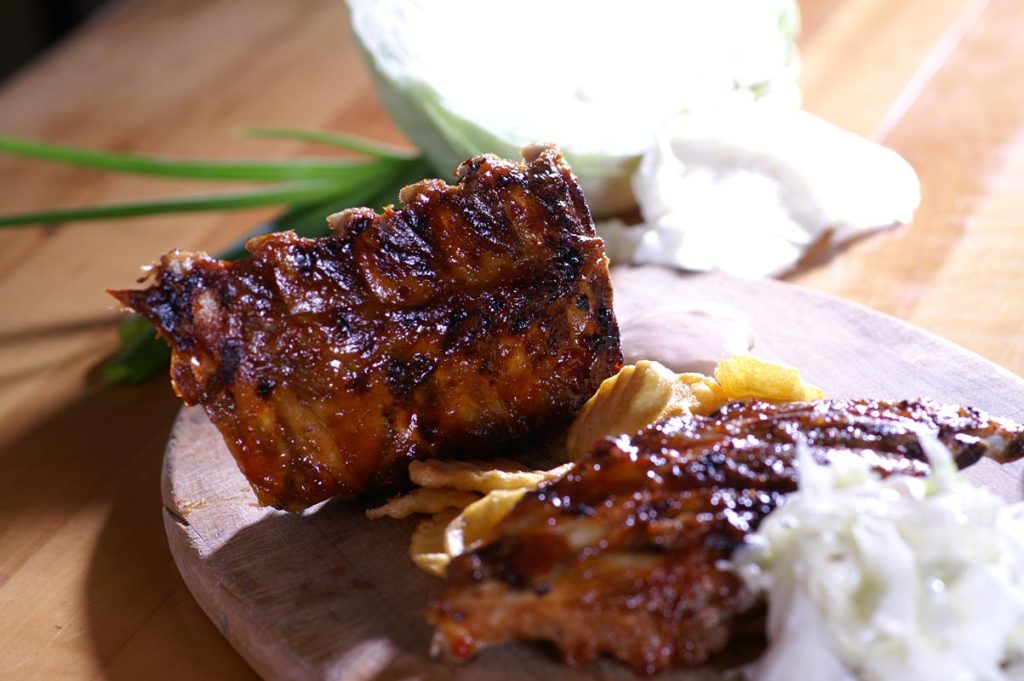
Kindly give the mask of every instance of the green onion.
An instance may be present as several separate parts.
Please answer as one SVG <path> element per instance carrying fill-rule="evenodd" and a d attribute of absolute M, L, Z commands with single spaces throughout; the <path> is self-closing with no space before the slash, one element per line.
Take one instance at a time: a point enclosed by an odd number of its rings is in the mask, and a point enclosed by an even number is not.
<path fill-rule="evenodd" d="M 154 215 L 170 213 L 221 210 L 234 210 L 273 205 L 300 203 L 320 198 L 337 192 L 337 185 L 325 182 L 308 182 L 276 185 L 269 188 L 245 192 L 174 197 L 170 198 L 90 207 L 63 209 L 26 213 L 0 217 L 0 228 L 44 223 L 49 224 L 74 221 L 84 221 Z"/>
<path fill-rule="evenodd" d="M 415 158 L 417 154 L 387 147 L 376 142 L 352 135 L 321 131 L 315 131 L 286 128 L 248 128 L 241 131 L 242 136 L 257 138 L 295 140 L 323 144 L 361 153 L 383 159 L 408 160 Z"/>
<path fill-rule="evenodd" d="M 351 181 L 370 173 L 383 161 L 407 161 L 410 157 L 396 157 L 390 151 L 373 163 L 311 159 L 297 159 L 278 161 L 227 161 L 177 160 L 89 150 L 18 138 L 0 137 L 0 152 L 23 157 L 123 173 L 197 180 L 262 182 L 274 182 L 319 179 L 331 181 Z"/>
<path fill-rule="evenodd" d="M 110 383 L 139 383 L 167 367 L 170 353 L 167 344 L 158 338 L 154 329 L 140 317 L 133 315 L 123 321 L 118 329 L 122 339 L 122 348 L 103 368 L 103 378 Z M 138 325 L 139 319 L 145 322 L 143 326 Z"/>
<path fill-rule="evenodd" d="M 287 210 L 217 256 L 230 261 L 248 256 L 243 244 L 252 237 L 278 231 L 292 230 L 301 236 L 313 238 L 328 235 L 326 216 L 346 208 L 364 205 L 379 208 L 396 200 L 400 188 L 431 175 L 430 166 L 423 158 L 355 136 L 336 133 L 278 128 L 258 128 L 241 131 L 244 136 L 272 139 L 286 139 L 327 145 L 368 156 L 369 160 L 292 159 L 275 161 L 229 161 L 179 160 L 88 150 L 20 138 L 0 137 L 0 153 L 115 172 L 198 180 L 278 183 L 236 192 L 171 197 L 97 206 L 44 210 L 0 217 L 0 228 L 39 224 L 134 217 L 192 211 L 224 211 L 272 205 L 287 206 Z M 119 326 L 121 349 L 104 368 L 105 380 L 116 383 L 137 383 L 167 367 L 170 351 L 146 321 L 134 314 L 125 318 Z"/>

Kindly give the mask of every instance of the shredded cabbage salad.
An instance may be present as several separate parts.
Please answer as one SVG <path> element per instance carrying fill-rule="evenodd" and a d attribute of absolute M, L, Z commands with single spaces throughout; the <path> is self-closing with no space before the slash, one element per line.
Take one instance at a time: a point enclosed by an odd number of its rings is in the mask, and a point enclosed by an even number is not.
<path fill-rule="evenodd" d="M 988 681 L 1024 679 L 1024 503 L 1011 504 L 968 482 L 957 470 L 949 451 L 931 436 L 921 438 L 934 470 L 928 479 L 893 476 L 882 480 L 857 454 L 840 454 L 828 466 L 817 464 L 805 449 L 800 454 L 801 488 L 767 518 L 733 559 L 733 567 L 749 588 L 767 595 L 769 649 L 750 671 L 756 681 L 811 679 L 818 681 L 879 680 Z"/>

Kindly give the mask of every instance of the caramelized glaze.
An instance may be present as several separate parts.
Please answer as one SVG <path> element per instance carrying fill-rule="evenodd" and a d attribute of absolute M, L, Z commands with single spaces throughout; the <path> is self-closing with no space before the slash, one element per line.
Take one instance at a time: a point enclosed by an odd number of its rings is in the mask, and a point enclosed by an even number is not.
<path fill-rule="evenodd" d="M 838 448 L 858 452 L 885 474 L 924 475 L 929 467 L 915 434 L 923 427 L 935 431 L 963 468 L 984 455 L 1006 462 L 1024 455 L 1024 427 L 971 409 L 922 401 L 889 403 L 869 400 L 775 404 L 757 401 L 729 404 L 710 416 L 669 419 L 633 435 L 600 441 L 564 478 L 528 494 L 498 526 L 493 542 L 453 560 L 448 569 L 447 584 L 427 615 L 436 628 L 435 651 L 461 659 L 488 645 L 516 638 L 552 640 L 569 663 L 582 665 L 600 653 L 610 654 L 642 673 L 700 664 L 727 646 L 740 617 L 758 604 L 724 565 L 738 545 L 797 485 L 796 441 L 804 440 L 815 458 L 826 462 Z"/>
<path fill-rule="evenodd" d="M 331 497 L 390 487 L 404 480 L 409 460 L 430 457 L 488 456 L 513 448 L 546 428 L 566 421 L 622 361 L 605 255 L 575 176 L 553 146 L 527 148 L 525 165 L 481 155 L 459 167 L 455 186 L 431 179 L 402 190 L 403 209 L 388 208 L 381 216 L 363 207 L 332 216 L 333 236 L 307 240 L 290 233 L 269 234 L 249 241 L 250 259 L 225 263 L 200 254 L 177 251 L 165 256 L 151 273 L 153 284 L 144 290 L 112 292 L 117 299 L 152 322 L 172 346 L 172 381 L 185 403 L 203 405 L 263 503 L 295 510 Z"/>

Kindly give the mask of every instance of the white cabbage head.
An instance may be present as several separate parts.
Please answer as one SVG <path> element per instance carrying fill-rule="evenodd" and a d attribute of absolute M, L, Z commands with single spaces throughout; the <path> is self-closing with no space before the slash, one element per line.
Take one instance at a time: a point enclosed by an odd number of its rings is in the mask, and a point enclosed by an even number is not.
<path fill-rule="evenodd" d="M 759 99 L 777 100 L 785 106 L 799 106 L 794 42 L 799 21 L 795 0 L 636 0 L 628 3 L 599 0 L 523 0 L 513 3 L 449 0 L 348 0 L 354 31 L 368 59 L 382 99 L 402 129 L 444 175 L 470 156 L 487 152 L 515 158 L 522 147 L 535 142 L 557 142 L 578 175 L 595 216 L 620 212 L 635 205 L 629 182 L 642 154 L 653 144 L 656 132 L 673 115 Z"/>

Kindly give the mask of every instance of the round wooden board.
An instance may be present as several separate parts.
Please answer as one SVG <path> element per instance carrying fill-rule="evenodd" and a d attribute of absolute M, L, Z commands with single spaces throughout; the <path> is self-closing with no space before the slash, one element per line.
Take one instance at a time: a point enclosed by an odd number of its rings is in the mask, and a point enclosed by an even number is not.
<path fill-rule="evenodd" d="M 567 668 L 543 645 L 508 644 L 486 652 L 469 664 L 454 667 L 428 658 L 431 631 L 423 617 L 424 607 L 439 582 L 415 568 L 406 553 L 414 521 L 367 521 L 358 505 L 332 501 L 298 515 L 260 507 L 214 427 L 200 408 L 185 408 L 179 416 L 166 451 L 163 481 L 166 532 L 177 565 L 197 601 L 239 653 L 266 679 L 370 681 L 462 679 L 476 681 L 530 679 L 634 679 L 627 669 L 606 659 L 581 670 Z M 668 300 L 709 300 L 730 303 L 748 315 L 758 335 L 754 354 L 794 365 L 831 397 L 926 397 L 962 403 L 1020 420 L 1024 419 L 1024 380 L 946 341 L 871 310 L 774 281 L 746 281 L 718 275 L 683 275 L 655 268 L 613 269 L 617 310 L 622 325 Z M 1023 463 L 1002 467 L 985 460 L 967 471 L 970 478 L 1009 499 L 1020 500 Z M 692 681 L 718 678 L 712 670 L 664 673 L 659 679 Z"/>

